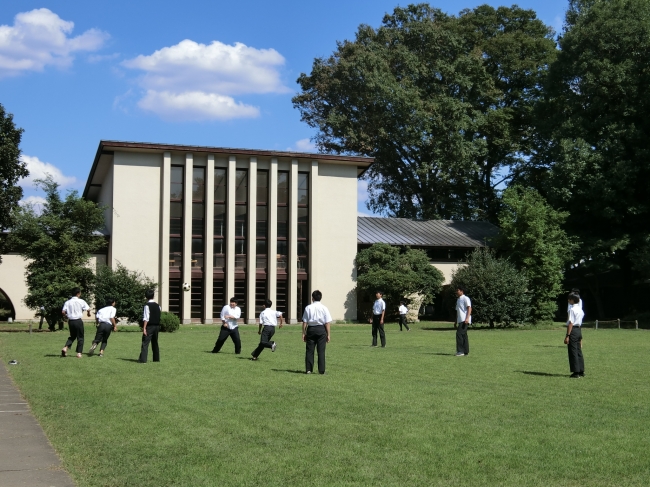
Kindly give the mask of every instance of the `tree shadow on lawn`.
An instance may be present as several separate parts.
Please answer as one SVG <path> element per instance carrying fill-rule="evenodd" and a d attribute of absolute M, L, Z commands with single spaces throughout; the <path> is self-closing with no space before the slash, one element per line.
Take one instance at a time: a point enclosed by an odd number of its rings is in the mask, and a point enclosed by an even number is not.
<path fill-rule="evenodd" d="M 553 374 L 544 372 L 530 371 L 515 371 L 523 374 L 536 376 L 551 377 L 567 377 L 567 375 L 565 374 Z"/>
<path fill-rule="evenodd" d="M 305 374 L 305 371 L 301 370 L 287 369 L 271 369 L 272 371 L 277 372 L 281 372 L 297 374 Z"/>

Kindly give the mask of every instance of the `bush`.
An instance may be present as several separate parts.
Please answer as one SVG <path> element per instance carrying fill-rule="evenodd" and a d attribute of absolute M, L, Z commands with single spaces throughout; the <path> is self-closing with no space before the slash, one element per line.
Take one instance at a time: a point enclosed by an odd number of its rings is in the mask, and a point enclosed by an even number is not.
<path fill-rule="evenodd" d="M 160 331 L 172 333 L 178 330 L 180 326 L 180 320 L 175 314 L 168 312 L 162 311 L 160 319 Z"/>
<path fill-rule="evenodd" d="M 126 318 L 128 322 L 140 322 L 142 318 L 143 308 L 146 301 L 144 292 L 148 289 L 156 289 L 157 285 L 154 281 L 141 273 L 130 271 L 119 263 L 114 271 L 111 267 L 105 265 L 98 268 L 97 272 L 95 290 L 95 305 L 97 310 L 103 308 L 108 297 L 116 300 L 117 317 Z"/>
<path fill-rule="evenodd" d="M 517 323 L 522 323 L 527 320 L 530 314 L 531 295 L 527 292 L 528 281 L 524 274 L 520 272 L 507 259 L 497 258 L 492 250 L 485 248 L 477 248 L 468 257 L 466 266 L 458 268 L 453 274 L 450 289 L 455 295 L 457 287 L 465 288 L 465 294 L 472 300 L 472 322 L 488 323 L 493 328 L 495 323 L 502 323 L 506 325 Z"/>

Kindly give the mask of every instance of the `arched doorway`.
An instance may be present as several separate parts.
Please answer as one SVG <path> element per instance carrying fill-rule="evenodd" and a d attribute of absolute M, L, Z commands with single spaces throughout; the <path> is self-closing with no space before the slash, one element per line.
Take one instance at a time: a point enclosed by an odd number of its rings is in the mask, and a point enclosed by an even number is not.
<path fill-rule="evenodd" d="M 0 288 L 0 321 L 8 321 L 8 317 L 15 321 L 16 316 L 15 311 L 13 304 L 5 292 Z"/>

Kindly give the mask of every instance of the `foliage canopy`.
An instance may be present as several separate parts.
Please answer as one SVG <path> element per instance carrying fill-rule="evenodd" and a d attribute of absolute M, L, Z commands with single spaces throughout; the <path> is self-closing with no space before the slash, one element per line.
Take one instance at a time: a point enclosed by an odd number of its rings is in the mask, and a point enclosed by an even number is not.
<path fill-rule="evenodd" d="M 115 270 L 105 264 L 97 269 L 96 281 L 94 291 L 96 309 L 102 308 L 109 297 L 116 300 L 117 317 L 124 318 L 133 323 L 138 322 L 142 317 L 144 303 L 146 302 L 145 293 L 146 289 L 156 289 L 157 285 L 154 281 L 141 273 L 130 271 L 119 262 Z"/>

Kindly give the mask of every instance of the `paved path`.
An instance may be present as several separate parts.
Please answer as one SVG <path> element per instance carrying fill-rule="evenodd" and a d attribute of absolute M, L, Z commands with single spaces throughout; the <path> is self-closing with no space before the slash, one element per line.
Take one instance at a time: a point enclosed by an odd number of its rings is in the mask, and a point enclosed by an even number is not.
<path fill-rule="evenodd" d="M 9 365 L 0 364 L 0 487 L 76 487 L 66 471 L 62 468 L 60 460 L 20 393 L 11 380 L 5 367 L 14 367 Z"/>

